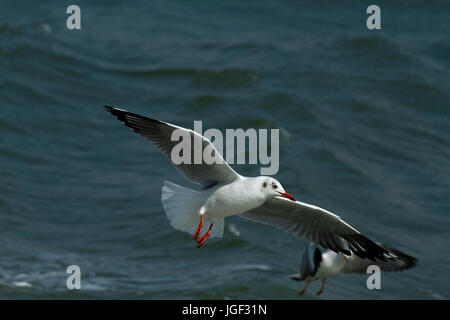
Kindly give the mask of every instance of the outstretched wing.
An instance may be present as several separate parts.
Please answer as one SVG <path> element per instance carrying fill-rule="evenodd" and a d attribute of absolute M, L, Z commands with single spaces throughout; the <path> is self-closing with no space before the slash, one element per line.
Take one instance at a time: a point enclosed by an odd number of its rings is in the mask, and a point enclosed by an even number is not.
<path fill-rule="evenodd" d="M 126 125 L 152 142 L 169 160 L 180 172 L 190 180 L 200 184 L 206 189 L 218 183 L 225 182 L 230 182 L 240 177 L 225 161 L 209 140 L 194 131 L 164 122 L 146 117 L 123 110 L 109 106 L 105 106 L 106 110 L 115 116 Z M 171 156 L 172 150 L 180 141 L 172 141 L 172 135 L 175 130 L 179 130 L 179 134 L 190 137 L 191 141 L 190 156 L 190 164 L 185 163 L 177 164 L 173 163 Z M 194 164 L 194 139 L 198 139 L 202 146 L 201 153 L 203 156 L 203 150 L 208 147 L 217 161 L 211 164 L 207 164 L 202 160 L 200 164 Z"/>
<path fill-rule="evenodd" d="M 345 266 L 341 272 L 346 273 L 351 273 L 366 274 L 367 268 L 371 265 L 375 265 L 379 266 L 381 271 L 400 271 L 408 269 L 413 267 L 417 264 L 417 259 L 398 251 L 388 247 L 383 246 L 389 253 L 389 257 L 384 261 L 377 259 L 375 261 L 371 261 L 367 259 L 362 259 L 354 255 L 349 257 Z"/>
<path fill-rule="evenodd" d="M 264 204 L 241 215 L 246 218 L 263 223 L 275 226 L 304 237 L 315 243 L 320 245 L 325 248 L 348 255 L 352 252 L 357 256 L 361 258 L 378 259 L 384 260 L 388 251 L 363 235 L 358 231 L 345 222 L 338 216 L 330 212 L 318 207 L 297 201 L 293 201 L 282 197 L 277 197 L 267 200 Z"/>

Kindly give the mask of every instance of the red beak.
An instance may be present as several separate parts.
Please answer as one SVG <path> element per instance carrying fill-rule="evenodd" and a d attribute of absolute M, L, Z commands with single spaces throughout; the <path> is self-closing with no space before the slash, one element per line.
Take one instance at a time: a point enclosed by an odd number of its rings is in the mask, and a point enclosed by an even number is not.
<path fill-rule="evenodd" d="M 295 202 L 296 200 L 294 196 L 289 193 L 286 192 L 282 193 L 280 191 L 280 194 L 281 196 L 286 198 Z"/>

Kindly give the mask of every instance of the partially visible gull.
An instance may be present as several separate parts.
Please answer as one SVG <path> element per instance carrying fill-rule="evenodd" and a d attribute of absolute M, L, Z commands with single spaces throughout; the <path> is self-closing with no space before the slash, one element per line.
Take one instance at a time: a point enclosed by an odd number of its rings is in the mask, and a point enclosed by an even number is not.
<path fill-rule="evenodd" d="M 402 271 L 413 267 L 417 264 L 417 259 L 389 247 L 383 246 L 388 252 L 384 260 L 375 259 L 375 262 L 368 259 L 363 259 L 353 254 L 347 255 L 329 250 L 322 252 L 315 243 L 310 243 L 305 250 L 303 254 L 300 266 L 300 274 L 291 275 L 290 278 L 297 281 L 305 281 L 305 287 L 298 293 L 301 295 L 305 293 L 310 282 L 317 279 L 322 279 L 322 284 L 320 289 L 317 293 L 318 296 L 323 292 L 326 279 L 339 273 L 347 273 L 366 274 L 367 268 L 371 265 L 377 265 L 381 271 Z"/>

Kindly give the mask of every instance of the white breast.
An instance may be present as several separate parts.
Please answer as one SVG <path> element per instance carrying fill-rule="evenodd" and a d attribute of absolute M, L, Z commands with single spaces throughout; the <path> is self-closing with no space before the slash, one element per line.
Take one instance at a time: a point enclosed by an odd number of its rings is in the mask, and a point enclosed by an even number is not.
<path fill-rule="evenodd" d="M 248 178 L 242 177 L 229 184 L 224 185 L 220 185 L 214 188 L 205 191 L 205 200 L 203 208 L 208 216 L 215 218 L 222 218 L 242 213 L 255 208 L 263 204 L 265 200 L 265 196 Z"/>

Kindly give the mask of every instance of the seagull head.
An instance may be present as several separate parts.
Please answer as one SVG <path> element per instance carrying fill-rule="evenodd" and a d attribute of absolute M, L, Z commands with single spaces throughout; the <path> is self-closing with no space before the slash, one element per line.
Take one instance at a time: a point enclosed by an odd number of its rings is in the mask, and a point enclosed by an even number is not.
<path fill-rule="evenodd" d="M 295 197 L 289 193 L 285 191 L 281 184 L 275 179 L 270 177 L 266 177 L 262 176 L 263 177 L 259 177 L 258 182 L 260 183 L 260 187 L 263 193 L 265 194 L 267 198 L 269 197 L 273 197 L 280 196 L 288 199 L 294 201 L 296 201 Z"/>

